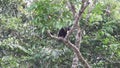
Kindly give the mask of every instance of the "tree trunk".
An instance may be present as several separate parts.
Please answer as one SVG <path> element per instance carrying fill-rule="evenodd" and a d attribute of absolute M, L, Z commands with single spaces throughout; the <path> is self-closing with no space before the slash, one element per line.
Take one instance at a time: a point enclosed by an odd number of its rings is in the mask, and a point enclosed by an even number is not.
<path fill-rule="evenodd" d="M 75 45 L 79 50 L 80 48 L 80 44 L 82 37 L 80 28 L 78 26 L 78 28 L 76 36 L 76 40 Z M 74 55 L 72 63 L 72 67 L 70 68 L 78 68 L 79 64 L 79 60 L 76 53 L 74 51 Z"/>

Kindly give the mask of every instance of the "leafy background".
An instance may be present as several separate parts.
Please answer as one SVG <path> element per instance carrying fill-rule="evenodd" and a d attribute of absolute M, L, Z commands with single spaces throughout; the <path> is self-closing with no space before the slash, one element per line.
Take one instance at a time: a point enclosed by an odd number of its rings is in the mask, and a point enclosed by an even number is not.
<path fill-rule="evenodd" d="M 73 53 L 68 47 L 65 47 L 63 43 L 59 41 L 55 40 L 52 39 L 48 36 L 46 31 L 49 29 L 55 35 L 57 35 L 58 31 L 61 27 L 64 27 L 72 24 L 73 22 L 73 17 L 71 11 L 68 9 L 66 4 L 66 0 L 33 0 L 33 2 L 27 2 L 23 0 L 0 0 L 0 67 L 3 68 L 70 68 L 72 63 Z M 83 55 L 87 60 L 92 67 L 99 68 L 115 68 L 115 67 L 119 68 L 120 66 L 120 27 L 120 1 L 118 0 L 100 0 L 95 3 L 93 9 L 90 13 L 90 18 L 86 21 L 87 14 L 90 7 L 88 7 L 84 13 L 82 18 L 79 22 L 82 29 L 84 33 L 82 40 L 81 47 L 80 49 Z M 81 7 L 81 1 L 79 0 L 71 0 L 71 2 L 76 5 L 75 6 L 78 12 L 80 5 Z M 106 10 L 109 7 L 110 14 L 106 14 Z M 71 40 L 74 44 L 74 36 L 72 36 Z"/>

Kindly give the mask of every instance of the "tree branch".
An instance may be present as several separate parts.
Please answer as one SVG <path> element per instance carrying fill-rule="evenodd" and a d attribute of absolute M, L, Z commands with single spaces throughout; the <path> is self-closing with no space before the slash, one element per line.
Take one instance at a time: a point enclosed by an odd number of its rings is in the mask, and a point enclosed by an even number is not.
<path fill-rule="evenodd" d="M 68 8 L 69 8 L 71 12 L 72 10 L 73 18 L 75 19 L 76 10 L 74 5 L 71 3 L 73 2 L 67 1 Z"/>
<path fill-rule="evenodd" d="M 47 31 L 51 38 L 55 38 L 54 39 L 63 41 L 66 45 L 67 47 L 68 45 L 71 49 L 72 47 L 72 49 L 75 53 L 77 56 L 79 60 L 80 62 L 81 60 L 81 62 L 84 66 L 86 68 L 90 68 L 89 64 L 87 62 L 83 57 L 79 49 L 80 48 L 76 46 L 80 46 L 79 45 L 81 41 L 81 37 L 82 39 L 81 34 L 81 33 L 79 25 L 79 20 L 81 20 L 82 16 L 83 13 L 86 8 L 89 4 L 89 0 L 85 1 L 87 0 L 82 0 L 82 4 L 81 8 L 77 14 L 74 7 L 72 4 L 73 3 L 68 2 L 69 6 L 68 6 L 72 12 L 75 19 L 74 18 L 73 25 L 69 31 L 68 33 L 67 31 L 67 35 L 64 37 L 66 38 L 58 37 L 51 35 L 50 31 L 49 30 Z M 69 36 L 73 31 L 74 30 L 77 29 L 78 30 L 77 33 L 76 38 L 76 42 L 77 43 L 73 44 L 68 40 Z M 75 14 L 76 12 L 76 16 Z"/>
<path fill-rule="evenodd" d="M 90 17 L 90 14 L 94 8 L 95 5 L 97 0 L 91 1 L 93 0 L 88 0 L 90 1 L 90 5 L 89 6 L 87 15 L 86 19 L 87 23 Z"/>
<path fill-rule="evenodd" d="M 58 37 L 51 35 L 50 31 L 48 30 L 47 32 L 51 38 L 58 40 L 59 40 L 63 41 L 66 45 L 67 46 L 71 48 L 72 48 L 72 49 L 76 54 L 78 57 L 78 58 L 85 67 L 86 68 L 90 68 L 90 67 L 86 60 L 84 60 L 84 57 L 83 59 L 81 52 L 80 54 L 79 48 L 78 48 L 68 40 L 64 39 L 66 38 Z"/>
<path fill-rule="evenodd" d="M 82 39 L 81 35 L 82 37 L 81 32 L 79 25 L 78 27 L 77 30 L 78 28 L 76 36 L 75 46 L 80 49 L 80 47 L 81 37 Z M 74 51 L 73 63 L 72 61 L 72 67 L 70 68 L 78 68 L 78 64 L 79 60 L 77 55 Z"/>
<path fill-rule="evenodd" d="M 73 27 L 72 25 L 71 29 L 67 34 L 65 38 L 68 39 L 69 35 L 72 33 L 79 21 L 80 20 L 81 20 L 82 15 L 84 11 L 89 4 L 88 0 L 87 3 L 86 1 L 83 5 L 82 3 L 83 8 L 82 6 L 78 13 L 77 15 L 76 13 L 75 20 L 73 22 Z"/>

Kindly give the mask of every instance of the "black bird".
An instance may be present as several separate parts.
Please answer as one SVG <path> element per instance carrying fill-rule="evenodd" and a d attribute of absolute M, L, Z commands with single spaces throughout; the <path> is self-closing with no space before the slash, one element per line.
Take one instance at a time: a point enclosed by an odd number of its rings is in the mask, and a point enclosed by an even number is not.
<path fill-rule="evenodd" d="M 71 27 L 67 27 L 63 28 L 63 27 L 59 30 L 58 37 L 63 37 L 64 39 L 67 33 L 68 30 L 69 32 L 70 28 Z"/>

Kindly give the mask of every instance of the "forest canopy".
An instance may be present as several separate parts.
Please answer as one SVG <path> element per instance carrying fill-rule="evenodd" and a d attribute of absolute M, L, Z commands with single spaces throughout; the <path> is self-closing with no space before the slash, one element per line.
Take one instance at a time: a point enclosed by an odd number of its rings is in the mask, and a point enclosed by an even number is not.
<path fill-rule="evenodd" d="M 120 1 L 118 0 L 0 0 L 0 68 L 75 68 L 73 67 L 74 63 L 73 61 L 77 56 L 77 68 L 85 68 L 88 63 L 88 68 L 89 68 L 89 66 L 93 68 L 119 68 L 120 66 Z M 59 31 L 61 28 L 65 28 L 68 27 L 71 29 L 63 29 L 66 30 L 61 32 L 62 35 L 65 32 L 65 36 L 63 37 L 58 36 Z M 49 30 L 50 34 L 48 32 Z M 82 59 L 79 58 L 82 57 Z"/>

